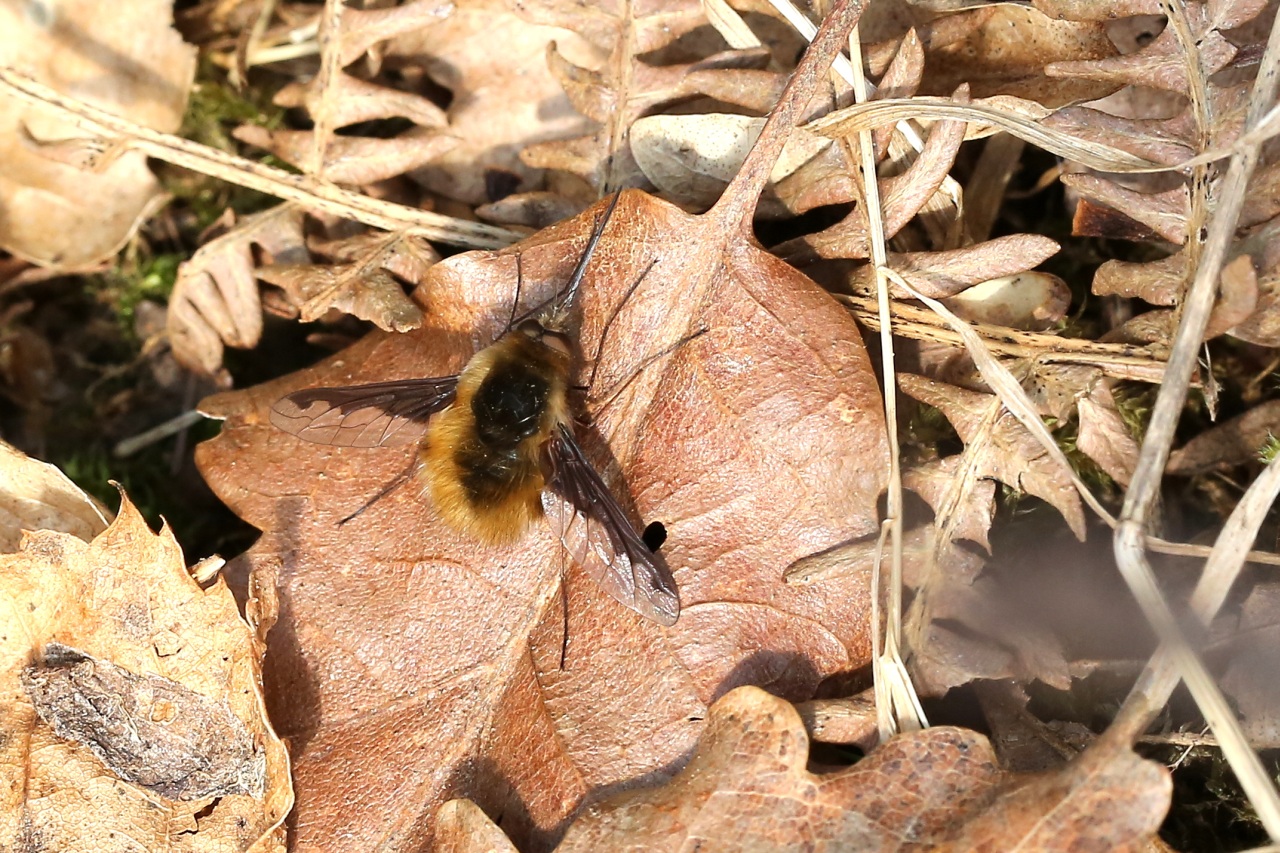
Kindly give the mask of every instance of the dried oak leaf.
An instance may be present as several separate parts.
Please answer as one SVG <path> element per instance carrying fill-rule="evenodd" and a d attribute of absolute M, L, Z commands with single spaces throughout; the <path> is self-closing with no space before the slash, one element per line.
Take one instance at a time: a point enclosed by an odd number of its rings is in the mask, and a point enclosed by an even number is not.
<path fill-rule="evenodd" d="M 521 161 L 530 166 L 569 172 L 593 187 L 604 186 L 606 170 L 611 184 L 629 185 L 644 180 L 629 143 L 630 129 L 641 116 L 654 115 L 671 105 L 702 98 L 714 103 L 728 103 L 762 114 L 775 102 L 784 80 L 781 74 L 755 67 L 769 57 L 757 49 L 718 52 L 694 61 L 669 61 L 663 51 L 674 43 L 691 41 L 699 30 L 709 30 L 701 2 L 681 0 L 650 7 L 603 7 L 586 16 L 577 2 L 545 0 L 522 3 L 522 13 L 537 23 L 560 25 L 581 35 L 596 51 L 592 62 L 585 63 L 563 53 L 558 43 L 548 49 L 547 62 L 574 108 L 596 125 L 590 134 L 534 144 L 521 151 Z"/>
<path fill-rule="evenodd" d="M 274 717 L 297 746 L 297 849 L 330 849 L 339 836 L 356 845 L 420 843 L 430 815 L 448 796 L 467 795 L 510 822 L 513 834 L 540 847 L 585 796 L 675 767 L 698 734 L 707 703 L 737 684 L 756 683 L 793 698 L 807 698 L 822 677 L 856 668 L 868 660 L 866 580 L 786 586 L 782 571 L 798 558 L 873 531 L 886 451 L 879 391 L 854 325 L 833 300 L 810 281 L 743 238 L 721 205 L 698 217 L 632 191 L 624 193 L 589 266 L 581 295 L 581 374 L 593 425 L 581 435 L 588 455 L 639 520 L 663 522 L 669 538 L 661 550 L 675 573 L 684 607 L 677 625 L 665 630 L 624 609 L 576 571 L 547 527 L 539 523 L 514 547 L 481 546 L 442 523 L 416 487 L 396 489 L 342 528 L 336 525 L 413 463 L 413 450 L 332 449 L 300 441 L 271 427 L 265 412 L 280 396 L 296 388 L 456 373 L 477 348 L 502 333 L 511 315 L 519 257 L 521 306 L 537 305 L 563 284 L 594 222 L 589 213 L 500 252 L 460 254 L 433 267 L 422 289 L 434 328 L 401 335 L 376 334 L 311 371 L 264 387 L 208 400 L 203 407 L 228 419 L 221 437 L 200 447 L 196 456 L 210 484 L 235 511 L 265 531 L 244 561 L 263 587 L 279 587 L 282 619 L 270 635 L 269 696 Z"/>
<path fill-rule="evenodd" d="M 167 327 L 175 358 L 188 369 L 207 375 L 221 372 L 224 346 L 250 348 L 256 345 L 262 333 L 262 308 L 255 272 L 255 247 L 263 249 L 277 262 L 300 261 L 307 257 L 302 230 L 302 211 L 287 203 L 249 217 L 233 226 L 229 231 L 205 244 L 187 261 L 180 265 L 169 305 Z"/>
<path fill-rule="evenodd" d="M 1171 789 L 1168 773 L 1158 765 L 1139 759 L 1124 746 L 1087 753 L 1070 766 L 1038 777 L 1011 777 L 1001 771 L 987 739 L 965 729 L 942 727 L 897 736 L 850 769 L 818 775 L 807 770 L 808 741 L 798 713 L 789 704 L 756 688 L 742 687 L 716 701 L 693 757 L 681 772 L 661 787 L 615 794 L 590 808 L 572 825 L 556 853 L 623 849 L 755 853 L 795 850 L 919 851 L 1027 850 L 1087 852 L 1136 851 L 1154 835 L 1167 808 Z M 447 849 L 459 852 L 506 849 L 493 841 L 499 832 L 471 807 L 450 802 L 439 816 Z"/>
<path fill-rule="evenodd" d="M 430 28 L 454 10 L 450 0 L 419 0 L 390 8 L 360 9 L 330 4 L 320 22 L 322 52 L 320 70 L 301 93 L 296 87 L 285 90 L 276 102 L 304 106 L 315 126 L 308 131 L 271 130 L 248 124 L 235 129 L 236 138 L 269 151 L 304 171 L 337 183 L 364 185 L 401 175 L 439 158 L 456 144 L 448 134 L 441 132 L 443 117 L 440 110 L 420 95 L 349 75 L 342 70 L 364 56 L 368 59 L 366 71 L 376 75 L 381 69 L 385 41 L 402 34 Z M 348 133 L 340 136 L 335 132 L 369 120 L 398 119 L 415 123 L 411 129 L 388 138 Z"/>
<path fill-rule="evenodd" d="M 1124 83 L 1083 79 L 1056 79 L 1050 69 L 1067 61 L 1103 61 L 1117 54 L 1101 20 L 1081 21 L 1056 20 L 1035 9 L 1021 6 L 995 6 L 971 12 L 973 20 L 967 23 L 965 37 L 938 44 L 922 31 L 926 49 L 925 73 L 921 86 L 921 94 L 947 94 L 963 83 L 969 84 L 976 99 L 994 95 L 1009 95 L 1032 100 L 1051 108 L 1102 97 L 1118 89 Z"/>
<path fill-rule="evenodd" d="M 11 553 L 18 550 L 24 531 L 43 530 L 57 530 L 88 541 L 104 530 L 109 522 L 110 513 L 94 499 L 83 492 L 55 466 L 33 459 L 5 442 L 0 441 L 0 553 Z"/>
<path fill-rule="evenodd" d="M 943 412 L 966 445 L 967 469 L 973 470 L 976 477 L 991 477 L 1015 489 L 1042 498 L 1061 513 L 1079 540 L 1085 537 L 1084 517 L 1080 499 L 1072 484 L 1070 472 L 1063 470 L 1048 457 L 1039 443 L 1014 416 L 1005 409 L 995 395 L 972 391 L 910 374 L 899 376 L 899 384 L 904 393 Z"/>
<path fill-rule="evenodd" d="M 581 135 L 589 124 L 577 113 L 547 65 L 547 48 L 554 40 L 560 50 L 584 61 L 595 54 L 589 46 L 566 29 L 532 23 L 512 9 L 483 0 L 458 0 L 448 19 L 399 36 L 387 45 L 386 60 L 400 68 L 420 65 L 432 82 L 450 91 L 447 133 L 455 144 L 449 151 L 413 172 L 413 178 L 435 193 L 473 206 L 498 200 L 489 190 L 489 175 L 515 177 L 513 192 L 522 193 L 544 189 L 543 170 L 524 164 L 519 154 L 528 145 Z"/>
<path fill-rule="evenodd" d="M 43 530 L 26 534 L 17 553 L 0 555 L 0 677 L 8 709 L 0 722 L 0 767 L 12 781 L 0 795 L 0 848 L 69 851 L 284 851 L 284 819 L 292 803 L 288 754 L 266 720 L 260 682 L 261 642 L 240 617 L 234 600 L 222 580 L 203 590 L 187 572 L 180 549 L 167 529 L 155 535 L 126 497 L 115 521 L 89 542 L 65 533 Z"/>
<path fill-rule="evenodd" d="M 155 129 L 172 132 L 178 128 L 195 70 L 195 52 L 172 27 L 172 2 L 160 0 L 124 4 L 104 15 L 101 5 L 83 0 L 48 4 L 0 4 L 0 65 L 17 68 L 62 92 Z M 112 255 L 164 199 L 158 183 L 148 168 L 145 153 L 138 151 L 110 151 L 114 158 L 91 171 L 47 157 L 31 139 L 58 144 L 84 136 L 62 113 L 31 106 L 11 96 L 0 95 L 0 162 L 4 163 L 0 192 L 0 247 L 34 262 L 66 269 L 87 267 Z M 85 140 L 84 152 L 99 141 Z"/>

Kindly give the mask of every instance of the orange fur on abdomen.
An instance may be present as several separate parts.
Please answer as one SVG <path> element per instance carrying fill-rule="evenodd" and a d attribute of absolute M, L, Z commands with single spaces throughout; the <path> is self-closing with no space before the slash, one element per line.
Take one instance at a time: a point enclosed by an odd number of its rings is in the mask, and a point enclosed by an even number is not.
<path fill-rule="evenodd" d="M 546 481 L 542 466 L 543 447 L 556 421 L 569 417 L 566 400 L 568 357 L 520 334 L 512 332 L 474 356 L 460 375 L 454 404 L 431 421 L 421 453 L 426 486 L 441 517 L 452 526 L 480 540 L 494 544 L 517 540 L 541 514 L 541 493 Z M 528 365 L 551 386 L 545 407 L 541 413 L 537 430 L 512 448 L 498 451 L 485 445 L 479 438 L 472 403 L 482 383 L 495 367 L 513 364 Z M 478 493 L 467 485 L 481 479 L 485 487 Z"/>

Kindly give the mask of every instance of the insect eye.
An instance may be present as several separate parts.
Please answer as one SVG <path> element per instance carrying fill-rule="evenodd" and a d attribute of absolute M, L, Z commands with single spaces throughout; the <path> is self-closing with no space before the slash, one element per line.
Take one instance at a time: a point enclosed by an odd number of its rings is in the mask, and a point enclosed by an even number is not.
<path fill-rule="evenodd" d="M 524 320 L 516 327 L 518 331 L 531 338 L 536 340 L 540 338 L 545 334 L 545 330 L 543 326 L 535 320 Z"/>

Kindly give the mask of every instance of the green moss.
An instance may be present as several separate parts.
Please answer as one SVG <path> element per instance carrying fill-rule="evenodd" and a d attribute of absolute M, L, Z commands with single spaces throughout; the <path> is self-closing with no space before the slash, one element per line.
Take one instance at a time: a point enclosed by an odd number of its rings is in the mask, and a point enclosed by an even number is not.
<path fill-rule="evenodd" d="M 1265 464 L 1270 465 L 1276 458 L 1278 453 L 1280 453 L 1280 439 L 1277 439 L 1272 433 L 1268 432 L 1268 436 L 1264 444 L 1258 452 L 1259 459 Z"/>

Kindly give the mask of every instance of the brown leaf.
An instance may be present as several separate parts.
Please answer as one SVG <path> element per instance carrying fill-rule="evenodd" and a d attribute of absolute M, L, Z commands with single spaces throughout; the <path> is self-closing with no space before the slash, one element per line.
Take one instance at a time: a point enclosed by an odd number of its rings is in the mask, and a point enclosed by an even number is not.
<path fill-rule="evenodd" d="M 422 325 L 423 312 L 405 293 L 400 283 L 386 270 L 362 263 L 319 265 L 303 264 L 264 266 L 256 271 L 257 277 L 284 290 L 299 311 L 302 322 L 312 322 L 323 316 L 331 309 L 336 309 L 373 323 L 384 330 L 400 332 L 412 330 Z"/>
<path fill-rule="evenodd" d="M 69 2 L 36 7 L 5 5 L 0 11 L 0 64 L 19 68 L 63 92 L 157 130 L 175 131 L 180 122 L 195 69 L 195 52 L 172 27 L 172 2 L 154 0 L 124 5 L 107 16 L 92 2 Z M 84 136 L 73 120 L 0 94 L 0 162 L 4 163 L 5 180 L 0 188 L 0 207 L 4 212 L 4 227 L 0 229 L 0 247 L 35 262 L 63 269 L 85 268 L 114 254 L 164 199 L 142 151 L 111 150 L 112 159 L 91 172 L 46 158 L 30 140 L 80 140 Z M 101 149 L 101 140 L 84 140 Z"/>
<path fill-rule="evenodd" d="M 539 23 L 553 23 L 581 34 L 599 53 L 589 63 L 567 55 L 558 41 L 547 50 L 548 65 L 576 110 L 599 125 L 590 135 L 529 145 L 519 155 L 526 165 L 569 172 L 592 187 L 641 184 L 644 176 L 630 147 L 628 130 L 641 116 L 659 114 L 666 106 L 699 98 L 736 104 L 755 112 L 763 112 L 773 103 L 784 79 L 778 73 L 751 68 L 765 58 L 757 49 L 730 51 L 696 62 L 665 62 L 662 48 L 706 25 L 701 3 L 683 0 L 640 11 L 625 6 L 585 16 L 577 3 L 527 3 L 521 8 Z"/>
<path fill-rule="evenodd" d="M 367 137 L 336 136 L 325 148 L 321 172 L 325 179 L 337 183 L 359 185 L 374 183 L 412 171 L 428 163 L 438 161 L 456 145 L 456 140 L 433 129 L 411 129 L 390 139 Z M 277 130 L 271 131 L 255 125 L 244 125 L 235 129 L 232 134 L 236 139 L 269 151 L 285 161 L 301 168 L 311 156 L 314 136 L 313 131 Z"/>
<path fill-rule="evenodd" d="M 1115 295 L 1141 299 L 1154 305 L 1174 305 L 1188 281 L 1186 254 L 1184 249 L 1162 259 L 1144 263 L 1110 260 L 1102 264 L 1095 275 L 1092 287 L 1094 293 L 1100 296 Z"/>
<path fill-rule="evenodd" d="M 786 703 L 755 688 L 739 688 L 711 707 L 707 727 L 687 767 L 662 787 L 615 794 L 597 804 L 572 825 L 557 853 L 626 849 L 764 852 L 794 849 L 796 827 L 803 827 L 805 843 L 813 849 L 875 851 L 934 850 L 1136 851 L 1139 843 L 1155 834 L 1168 803 L 1171 785 L 1163 767 L 1139 759 L 1126 748 L 1092 751 L 1066 769 L 1037 778 L 1009 779 L 999 770 L 987 739 L 962 729 L 942 727 L 897 736 L 850 769 L 817 775 L 806 770 L 807 742 L 798 714 Z M 470 846 L 458 844 L 454 850 L 477 850 L 497 829 L 479 823 L 480 816 L 469 810 L 474 828 Z"/>
<path fill-rule="evenodd" d="M 1126 188 L 1104 178 L 1092 175 L 1063 175 L 1061 180 L 1068 187 L 1129 217 L 1150 228 L 1161 238 L 1178 246 L 1184 242 L 1189 205 L 1189 193 L 1184 185 L 1158 193 L 1142 192 Z M 1088 233 L 1100 236 L 1114 236 L 1115 232 L 1104 227 L 1088 229 Z M 1086 233 L 1077 227 L 1074 232 L 1079 235 Z"/>
<path fill-rule="evenodd" d="M 1259 453 L 1271 435 L 1280 435 L 1280 401 L 1272 400 L 1262 403 L 1243 414 L 1204 431 L 1170 454 L 1166 472 L 1177 476 L 1189 476 L 1217 469 L 1226 469 L 1258 458 Z"/>
<path fill-rule="evenodd" d="M 1123 486 L 1128 486 L 1137 462 L 1139 448 L 1137 442 L 1122 418 L 1112 395 L 1109 380 L 1100 379 L 1092 388 L 1087 396 L 1078 399 L 1079 433 L 1076 446 L 1094 461 L 1114 480 Z"/>
<path fill-rule="evenodd" d="M 502 252 L 459 255 L 433 267 L 425 284 L 434 328 L 398 336 L 376 335 L 304 376 L 205 403 L 229 418 L 223 435 L 197 452 L 204 475 L 226 502 L 265 531 L 246 561 L 257 574 L 279 573 L 282 620 L 273 633 L 273 709 L 297 743 L 299 849 L 325 849 L 339 831 L 357 838 L 418 838 L 424 820 L 447 796 L 465 792 L 489 809 L 506 810 L 519 835 L 550 831 L 584 795 L 675 763 L 696 736 L 706 701 L 739 683 L 757 683 L 805 699 L 822 678 L 866 663 L 866 582 L 826 581 L 795 588 L 782 583 L 783 569 L 801 556 L 872 532 L 886 453 L 878 388 L 853 324 L 830 297 L 786 265 L 734 235 L 717 210 L 696 217 L 630 191 L 624 194 L 587 271 L 581 296 L 584 385 L 593 378 L 590 364 L 603 345 L 587 402 L 594 424 L 582 437 L 588 456 L 644 521 L 661 520 L 670 536 L 663 548 L 685 606 L 676 627 L 666 631 L 622 608 L 576 571 L 545 526 L 536 525 L 517 547 L 481 546 L 444 525 L 414 489 L 396 489 L 341 529 L 334 526 L 403 471 L 413 452 L 335 450 L 303 443 L 269 426 L 264 410 L 295 388 L 455 373 L 482 342 L 501 333 L 511 315 L 519 255 L 522 305 L 535 305 L 563 284 L 593 223 L 591 212 Z M 558 579 L 567 568 L 568 650 Z M 357 766 L 364 784 L 354 793 L 344 785 Z M 463 767 L 478 768 L 460 785 L 449 781 Z M 704 328 L 705 332 L 655 360 L 667 347 Z M 370 767 L 369 755 L 399 756 Z"/>
<path fill-rule="evenodd" d="M 1227 645 L 1228 667 L 1222 678 L 1222 687 L 1238 704 L 1246 734 L 1254 748 L 1265 749 L 1280 746 L 1280 719 L 1276 716 L 1280 705 L 1280 685 L 1274 653 L 1275 643 L 1280 637 L 1280 589 L 1273 583 L 1259 583 L 1250 593 L 1238 611 L 1220 616 L 1214 631 L 1229 633 L 1230 640 Z"/>
<path fill-rule="evenodd" d="M 922 151 L 905 173 L 879 181 L 883 210 L 885 238 L 893 237 L 930 201 L 948 175 L 964 137 L 965 126 L 963 122 L 943 121 L 935 124 Z M 822 231 L 792 240 L 774 247 L 774 251 L 794 264 L 801 265 L 823 258 L 863 258 L 869 256 L 866 212 L 859 206 L 840 222 Z M 961 90 L 956 97 L 962 101 L 967 99 L 967 91 Z"/>
<path fill-rule="evenodd" d="M 1256 279 L 1258 292 L 1256 309 L 1251 316 L 1239 323 L 1229 331 L 1232 336 L 1261 346 L 1280 346 L 1280 269 L 1264 260 L 1263 271 Z"/>
<path fill-rule="evenodd" d="M 183 850 L 284 851 L 283 821 L 292 801 L 287 753 L 266 720 L 260 689 L 261 646 L 239 616 L 234 599 L 221 580 L 205 591 L 188 575 L 180 550 L 168 530 L 154 535 L 126 497 L 115 522 L 90 542 L 54 530 L 28 533 L 17 553 L 0 556 L 0 621 L 0 678 L 12 703 L 0 729 L 0 763 L 11 777 L 27 779 L 0 798 L 0 846 L 23 850 L 35 837 L 47 848 L 66 851 Z"/>
<path fill-rule="evenodd" d="M 472 205 L 498 200 L 488 193 L 486 174 L 496 172 L 517 177 L 514 193 L 543 190 L 545 180 L 541 169 L 524 164 L 520 153 L 531 144 L 580 136 L 590 123 L 574 110 L 547 64 L 547 49 L 554 41 L 564 53 L 585 62 L 595 55 L 590 46 L 566 29 L 533 24 L 506 7 L 476 0 L 461 0 L 447 19 L 402 35 L 388 46 L 388 56 L 402 63 L 424 63 L 430 80 L 450 91 L 447 134 L 456 143 L 448 152 L 414 172 L 413 177 L 434 193 Z"/>
<path fill-rule="evenodd" d="M 1182 93 L 1187 90 L 1187 60 L 1173 27 L 1166 27 L 1155 39 L 1137 52 L 1129 55 L 1084 60 L 1051 62 L 1044 66 L 1044 72 L 1052 77 L 1105 81 L 1116 85 L 1140 85 Z M 1237 50 L 1215 29 L 1206 29 L 1204 15 L 1208 4 L 1186 3 L 1185 9 L 1197 39 L 1196 44 L 1201 73 L 1208 77 L 1225 67 Z"/>
<path fill-rule="evenodd" d="M 302 232 L 301 212 L 289 205 L 282 205 L 246 219 L 221 236 L 201 247 L 190 260 L 180 265 L 169 306 L 167 325 L 175 356 L 184 367 L 206 374 L 215 374 L 221 370 L 224 345 L 247 348 L 257 345 L 262 329 L 262 310 L 254 268 L 253 248 L 260 245 L 278 261 L 300 260 L 306 256 Z"/>
<path fill-rule="evenodd" d="M 389 118 L 404 118 L 423 128 L 439 128 L 447 125 L 447 118 L 443 110 L 427 99 L 412 93 L 390 88 L 340 72 L 328 82 L 333 92 L 330 118 L 336 127 Z M 304 107 L 313 114 L 318 109 L 316 83 L 321 78 L 313 77 L 306 85 L 291 83 L 282 88 L 272 99 L 276 105 L 289 108 Z"/>
<path fill-rule="evenodd" d="M 950 93 L 961 83 L 969 82 L 975 99 L 993 95 L 1010 95 L 1033 100 L 1051 108 L 1079 101 L 1102 97 L 1120 87 L 1120 83 L 1083 80 L 1064 81 L 1054 79 L 1046 73 L 1058 60 L 1099 61 L 1116 55 L 1116 49 L 1107 36 L 1105 27 L 1100 22 L 1055 20 L 1030 7 L 998 6 L 977 10 L 976 19 L 981 22 L 962 39 L 934 49 L 926 39 L 927 62 L 922 94 Z"/>
<path fill-rule="evenodd" d="M 1087 107 L 1079 106 L 1065 108 L 1043 119 L 1043 125 L 1069 134 L 1079 140 L 1106 144 L 1155 162 L 1172 165 L 1182 163 L 1194 156 L 1196 152 L 1193 143 L 1194 127 L 1190 120 L 1189 111 L 1185 110 L 1172 118 L 1144 119 L 1119 116 Z"/>
<path fill-rule="evenodd" d="M 990 479 L 977 479 L 976 472 L 961 488 L 957 488 L 957 479 L 962 473 L 963 455 L 954 455 L 917 466 L 903 473 L 903 485 L 923 498 L 940 518 L 949 520 L 952 538 L 976 542 L 990 553 L 988 534 L 994 517 L 995 503 L 994 499 L 995 481 Z"/>
<path fill-rule="evenodd" d="M 954 250 L 933 252 L 890 253 L 889 262 L 892 269 L 899 273 L 918 291 L 933 298 L 943 298 L 956 295 L 979 283 L 1027 271 L 1046 260 L 1060 250 L 1057 242 L 1039 235 L 1018 234 L 1002 237 Z M 899 288 L 898 296 L 907 297 Z"/>
<path fill-rule="evenodd" d="M 997 396 L 967 390 L 909 374 L 901 374 L 898 383 L 907 395 L 940 409 L 966 444 L 965 452 L 977 476 L 994 478 L 1018 490 L 1038 496 L 1057 508 L 1077 537 L 1083 541 L 1085 533 L 1083 511 L 1079 497 L 1072 484 L 1070 475 L 1049 458 L 1039 443 L 1013 415 L 1003 408 Z"/>
<path fill-rule="evenodd" d="M 1008 849 L 1110 853 L 1137 853 L 1148 848 L 1169 807 L 1173 784 L 1166 768 L 1139 757 L 1125 744 L 1104 736 L 1067 766 L 1056 772 L 1040 775 L 1008 787 L 992 799 L 992 806 L 965 824 L 962 830 L 934 849 L 941 851 L 963 851 Z"/>

